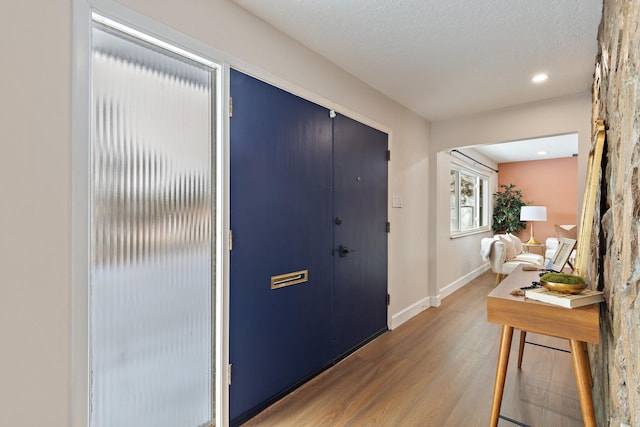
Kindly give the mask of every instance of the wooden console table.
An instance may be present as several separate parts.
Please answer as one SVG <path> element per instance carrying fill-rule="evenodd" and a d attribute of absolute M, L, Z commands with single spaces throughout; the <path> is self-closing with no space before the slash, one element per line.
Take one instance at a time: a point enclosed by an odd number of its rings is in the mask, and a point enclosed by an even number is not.
<path fill-rule="evenodd" d="M 502 330 L 493 397 L 490 426 L 497 426 L 500 411 L 514 327 L 524 332 L 531 332 L 568 339 L 570 346 L 583 420 L 586 427 L 596 427 L 591 390 L 592 382 L 586 343 L 599 343 L 599 309 L 597 304 L 571 309 L 538 302 L 522 297 L 513 296 L 509 293 L 514 289 L 530 285 L 532 281 L 539 281 L 539 271 L 523 271 L 520 265 L 487 296 L 487 309 L 488 321 L 502 325 Z"/>

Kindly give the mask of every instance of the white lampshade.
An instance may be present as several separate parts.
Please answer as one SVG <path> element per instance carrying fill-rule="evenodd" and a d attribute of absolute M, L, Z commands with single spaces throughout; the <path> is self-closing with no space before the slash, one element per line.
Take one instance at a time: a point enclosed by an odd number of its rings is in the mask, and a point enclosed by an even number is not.
<path fill-rule="evenodd" d="M 522 221 L 546 221 L 547 217 L 546 212 L 546 206 L 521 206 L 520 219 Z"/>

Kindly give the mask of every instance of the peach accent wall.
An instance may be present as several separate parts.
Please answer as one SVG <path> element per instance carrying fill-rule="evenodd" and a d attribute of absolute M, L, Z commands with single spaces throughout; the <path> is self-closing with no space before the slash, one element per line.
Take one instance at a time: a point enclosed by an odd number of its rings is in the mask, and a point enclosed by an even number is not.
<path fill-rule="evenodd" d="M 515 184 L 518 189 L 522 190 L 524 200 L 532 205 L 547 207 L 547 221 L 535 223 L 534 232 L 536 240 L 544 243 L 547 237 L 556 237 L 555 224 L 578 224 L 578 157 L 507 163 L 499 163 L 498 184 Z M 530 236 L 530 224 L 528 224 L 527 229 L 519 234 L 520 240 L 527 241 Z"/>

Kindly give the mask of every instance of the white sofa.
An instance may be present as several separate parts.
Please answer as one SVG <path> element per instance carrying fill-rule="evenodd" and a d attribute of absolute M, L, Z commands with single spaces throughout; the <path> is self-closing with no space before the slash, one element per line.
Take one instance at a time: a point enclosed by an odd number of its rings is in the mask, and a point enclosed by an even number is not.
<path fill-rule="evenodd" d="M 522 243 L 516 236 L 509 234 L 504 235 L 496 235 L 491 238 L 483 238 L 481 242 L 481 255 L 484 260 L 488 261 L 492 270 L 496 275 L 496 285 L 507 275 L 511 273 L 518 265 L 523 263 L 533 265 L 540 268 L 544 268 L 544 256 L 537 254 L 524 252 Z"/>

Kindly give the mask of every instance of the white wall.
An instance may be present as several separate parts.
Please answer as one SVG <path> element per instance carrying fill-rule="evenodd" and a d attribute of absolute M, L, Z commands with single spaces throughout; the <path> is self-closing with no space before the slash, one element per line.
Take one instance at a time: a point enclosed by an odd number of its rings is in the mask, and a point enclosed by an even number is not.
<path fill-rule="evenodd" d="M 69 425 L 70 363 L 70 165 L 71 9 L 69 1 L 52 1 L 36 5 L 26 2 L 4 3 L 2 10 L 2 70 L 0 82 L 0 224 L 0 426 Z"/>
<path fill-rule="evenodd" d="M 473 274 L 484 264 L 479 255 L 481 237 L 492 236 L 491 232 L 455 239 L 449 238 L 449 198 L 441 183 L 449 168 L 449 156 L 438 154 L 448 149 L 470 145 L 491 144 L 570 133 L 577 133 L 579 146 L 578 189 L 578 213 L 580 209 L 586 176 L 586 168 L 591 141 L 591 94 L 586 93 L 489 112 L 464 118 L 432 123 L 431 128 L 430 184 L 435 203 L 430 205 L 430 229 L 434 231 L 435 237 L 431 243 L 430 276 L 433 287 L 429 290 L 434 295 L 446 294 L 466 274 Z"/>
<path fill-rule="evenodd" d="M 3 55 L 0 165 L 1 206 L 0 271 L 0 426 L 69 425 L 74 404 L 86 404 L 71 398 L 72 363 L 72 326 L 83 328 L 72 320 L 71 293 L 72 261 L 71 250 L 72 210 L 71 186 L 73 175 L 71 168 L 71 116 L 72 20 L 73 0 L 58 0 L 34 5 L 27 2 L 15 2 L 3 11 L 3 27 L 7 35 Z M 436 165 L 430 159 L 429 124 L 420 118 L 226 0 L 163 2 L 148 0 L 130 0 L 122 4 L 220 51 L 229 63 L 265 79 L 287 84 L 325 99 L 338 111 L 353 112 L 392 131 L 392 157 L 389 192 L 404 196 L 404 208 L 389 210 L 392 229 L 389 240 L 389 285 L 391 296 L 390 312 L 396 325 L 421 309 L 428 296 L 428 266 L 429 168 Z M 113 9 L 111 2 L 95 0 L 98 9 Z"/>

